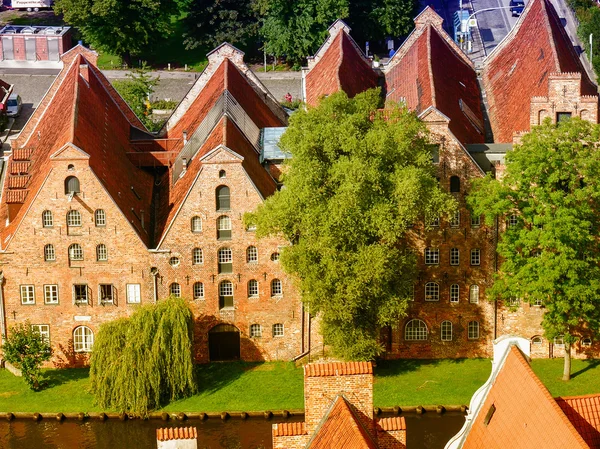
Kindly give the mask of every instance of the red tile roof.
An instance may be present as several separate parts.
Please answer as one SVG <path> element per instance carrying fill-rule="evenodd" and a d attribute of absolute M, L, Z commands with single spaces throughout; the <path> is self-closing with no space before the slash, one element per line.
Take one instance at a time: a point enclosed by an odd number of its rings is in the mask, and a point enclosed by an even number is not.
<path fill-rule="evenodd" d="M 595 448 L 600 448 L 600 394 L 571 397 L 564 397 L 555 399 L 557 403 L 570 421 L 589 446 Z"/>
<path fill-rule="evenodd" d="M 376 445 L 367 431 L 363 426 L 352 407 L 342 396 L 337 396 L 331 407 L 320 423 L 307 445 L 307 449 L 329 449 L 333 448 L 356 449 L 376 449 Z"/>
<path fill-rule="evenodd" d="M 156 432 L 157 432 L 157 440 L 160 441 L 176 440 L 191 439 L 197 439 L 197 427 L 185 427 L 181 428 L 175 427 L 176 428 L 171 427 L 169 428 L 158 428 Z"/>
<path fill-rule="evenodd" d="M 381 429 L 385 431 L 389 431 L 406 430 L 406 423 L 404 417 L 390 417 L 388 418 L 383 418 L 378 420 L 377 423 L 381 428 Z"/>
<path fill-rule="evenodd" d="M 294 422 L 290 423 L 282 423 L 274 424 L 272 430 L 272 436 L 290 436 L 307 435 L 306 427 L 304 422 Z"/>
<path fill-rule="evenodd" d="M 549 0 L 531 0 L 526 7 L 519 21 L 504 40 L 488 57 L 484 62 L 483 73 L 483 80 L 488 100 L 490 118 L 495 142 L 512 142 L 514 132 L 530 130 L 530 106 L 531 96 L 548 96 L 548 75 L 557 72 L 578 72 L 582 73 L 581 91 L 582 95 L 597 95 L 597 89 L 587 76 L 554 8 Z"/>
<path fill-rule="evenodd" d="M 306 102 L 310 105 L 317 105 L 320 97 L 342 90 L 350 97 L 371 88 L 378 87 L 378 76 L 372 68 L 370 62 L 347 33 L 348 28 L 344 25 L 335 35 L 327 37 L 332 43 L 326 42 L 319 54 L 315 55 L 316 63 L 308 72 L 305 79 L 306 93 Z"/>
<path fill-rule="evenodd" d="M 329 363 L 317 363 L 309 364 L 304 367 L 304 377 L 324 377 L 329 376 L 352 375 L 373 374 L 373 367 L 371 362 L 331 362 Z"/>
<path fill-rule="evenodd" d="M 480 98 L 480 92 L 476 73 L 471 63 L 441 27 L 441 18 L 428 6 L 415 20 L 416 28 L 396 53 L 384 69 L 386 80 L 387 101 L 404 101 L 409 109 L 414 110 L 418 114 L 433 106 L 450 119 L 449 127 L 453 134 L 463 143 L 482 143 L 484 139 L 483 116 Z"/>
<path fill-rule="evenodd" d="M 533 372 L 527 360 L 517 347 L 512 346 L 486 397 L 483 405 L 475 418 L 462 449 L 529 449 L 533 448 L 554 449 L 573 449 L 589 447 L 582 438 L 545 387 Z M 492 406 L 496 407 L 487 425 L 484 421 L 492 412 Z"/>

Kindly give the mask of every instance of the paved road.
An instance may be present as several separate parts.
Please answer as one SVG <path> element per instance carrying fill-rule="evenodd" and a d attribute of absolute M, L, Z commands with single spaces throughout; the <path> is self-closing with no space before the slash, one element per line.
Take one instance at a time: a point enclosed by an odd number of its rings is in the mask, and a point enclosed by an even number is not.
<path fill-rule="evenodd" d="M 485 53 L 487 55 L 500 43 L 517 21 L 518 17 L 513 17 L 509 9 L 497 9 L 499 10 L 484 11 L 476 15 L 480 36 L 484 43 Z M 472 7 L 475 12 L 490 8 L 509 7 L 509 0 L 471 0 Z"/>

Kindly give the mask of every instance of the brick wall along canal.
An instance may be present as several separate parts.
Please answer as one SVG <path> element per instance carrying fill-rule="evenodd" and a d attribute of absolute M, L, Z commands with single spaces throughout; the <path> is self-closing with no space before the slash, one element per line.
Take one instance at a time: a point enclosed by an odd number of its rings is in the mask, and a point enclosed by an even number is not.
<path fill-rule="evenodd" d="M 160 427 L 173 426 L 195 426 L 199 430 L 198 449 L 271 449 L 271 425 L 279 420 L 250 419 L 245 421 L 238 419 L 231 419 L 226 422 L 216 419 L 210 419 L 206 421 L 192 420 L 181 422 L 154 420 L 143 421 L 139 420 L 126 421 L 110 420 L 104 422 L 97 420 L 88 420 L 82 423 L 74 420 L 66 420 L 61 423 L 48 419 L 38 422 L 22 419 L 18 419 L 11 422 L 0 421 L 0 449 L 152 449 L 156 448 L 156 429 Z M 459 413 L 447 413 L 441 416 L 434 413 L 428 413 L 423 415 L 406 414 L 407 425 L 408 449 L 443 449 L 447 441 L 460 429 L 464 422 L 464 416 Z M 303 417 L 296 417 L 288 420 L 302 421 Z"/>

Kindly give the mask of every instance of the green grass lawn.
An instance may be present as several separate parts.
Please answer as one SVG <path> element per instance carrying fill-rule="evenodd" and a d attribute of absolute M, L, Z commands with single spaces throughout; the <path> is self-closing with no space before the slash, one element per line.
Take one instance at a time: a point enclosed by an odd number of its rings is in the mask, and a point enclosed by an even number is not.
<path fill-rule="evenodd" d="M 199 393 L 192 397 L 170 403 L 163 409 L 170 412 L 181 411 L 190 412 L 250 411 L 303 409 L 303 369 L 286 362 L 262 363 L 233 362 L 202 365 L 197 366 Z M 379 362 L 375 370 L 374 403 L 376 407 L 431 405 L 468 405 L 472 395 L 489 377 L 492 363 L 487 359 L 453 360 L 407 360 Z M 49 388 L 36 393 L 29 390 L 23 380 L 14 376 L 5 370 L 0 370 L 0 412 L 80 412 L 101 411 L 94 404 L 93 397 L 88 391 L 89 386 L 88 369 L 70 369 L 66 370 L 46 370 L 44 374 L 49 382 Z M 600 360 L 581 361 L 573 359 L 572 380 L 567 383 L 561 380 L 563 359 L 533 360 L 532 368 L 555 397 L 600 393 Z"/>

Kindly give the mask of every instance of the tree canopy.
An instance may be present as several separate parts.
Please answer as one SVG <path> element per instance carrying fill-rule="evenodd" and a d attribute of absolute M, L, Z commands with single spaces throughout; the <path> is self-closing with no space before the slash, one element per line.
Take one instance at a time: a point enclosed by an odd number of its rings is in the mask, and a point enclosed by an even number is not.
<path fill-rule="evenodd" d="M 147 129 L 151 131 L 159 131 L 161 123 L 154 122 L 151 117 L 152 111 L 151 105 L 148 99 L 160 79 L 149 76 L 149 69 L 144 62 L 142 67 L 134 69 L 126 75 L 129 79 L 113 81 L 113 85 Z"/>
<path fill-rule="evenodd" d="M 598 333 L 600 325 L 600 160 L 598 153 L 599 127 L 575 118 L 555 126 L 548 121 L 524 137 L 522 143 L 506 154 L 506 170 L 500 179 L 494 179 L 490 176 L 474 181 L 474 187 L 468 199 L 476 214 L 485 214 L 488 224 L 495 219 L 508 220 L 512 223 L 502 235 L 497 248 L 502 262 L 489 296 L 498 299 L 518 298 L 532 304 L 541 304 L 544 308 L 543 327 L 548 338 L 563 337 L 565 345 L 565 381 L 570 377 L 570 347 L 580 335 Z"/>
<path fill-rule="evenodd" d="M 191 395 L 196 389 L 192 352 L 192 338 L 193 319 L 191 311 L 184 299 L 172 297 L 154 304 L 145 306 L 136 311 L 130 318 L 123 318 L 102 325 L 96 337 L 91 358 L 90 377 L 91 390 L 98 404 L 104 408 L 147 415 L 148 411 L 159 406 L 167 401 Z"/>
<path fill-rule="evenodd" d="M 284 187 L 246 218 L 247 222 L 256 224 L 258 236 L 283 235 L 292 244 L 282 250 L 281 261 L 285 270 L 296 277 L 304 301 L 312 315 L 320 314 L 323 336 L 338 355 L 346 359 L 369 360 L 380 354 L 379 331 L 382 326 L 396 325 L 405 312 L 412 290 L 416 268 L 416 258 L 403 239 L 412 224 L 424 219 L 429 222 L 435 217 L 449 214 L 455 205 L 454 200 L 441 190 L 436 179 L 426 127 L 415 115 L 400 107 L 394 108 L 386 119 L 377 111 L 380 106 L 380 91 L 375 88 L 350 99 L 342 91 L 323 99 L 318 107 L 296 112 L 280 142 L 281 148 L 292 156 L 283 174 Z"/>
<path fill-rule="evenodd" d="M 181 0 L 117 0 L 56 0 L 54 8 L 57 13 L 63 14 L 65 22 L 78 28 L 84 40 L 95 48 L 121 56 L 124 60 L 130 64 L 130 55 L 139 53 L 171 32 L 170 22 L 172 14 L 177 14 L 181 5 L 186 4 Z"/>

